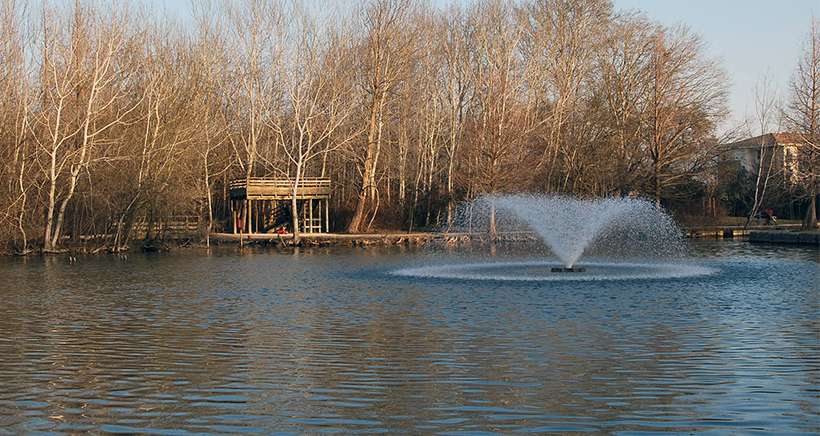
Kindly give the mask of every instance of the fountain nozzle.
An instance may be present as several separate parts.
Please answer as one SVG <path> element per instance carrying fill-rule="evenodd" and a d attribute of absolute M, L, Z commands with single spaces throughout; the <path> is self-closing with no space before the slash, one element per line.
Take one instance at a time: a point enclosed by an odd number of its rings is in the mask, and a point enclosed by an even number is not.
<path fill-rule="evenodd" d="M 585 272 L 586 270 L 585 268 L 581 267 L 551 267 L 551 272 L 565 273 L 568 272 Z"/>

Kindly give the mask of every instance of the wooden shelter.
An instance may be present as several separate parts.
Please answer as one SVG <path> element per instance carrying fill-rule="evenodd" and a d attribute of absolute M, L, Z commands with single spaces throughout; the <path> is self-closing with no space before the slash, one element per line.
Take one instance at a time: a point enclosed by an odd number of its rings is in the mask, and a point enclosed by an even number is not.
<path fill-rule="evenodd" d="M 254 177 L 254 178 L 234 180 L 229 185 L 232 233 L 266 233 L 276 231 L 285 222 L 289 223 L 291 219 L 291 201 L 294 196 L 294 181 L 289 179 Z M 306 233 L 328 233 L 330 225 L 329 220 L 330 178 L 304 178 L 299 181 L 295 193 L 300 231 Z"/>

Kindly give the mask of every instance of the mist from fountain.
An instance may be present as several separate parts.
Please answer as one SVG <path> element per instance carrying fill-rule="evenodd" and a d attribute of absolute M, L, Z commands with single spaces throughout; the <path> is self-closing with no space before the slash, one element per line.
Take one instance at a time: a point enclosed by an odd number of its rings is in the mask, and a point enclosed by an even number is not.
<path fill-rule="evenodd" d="M 568 268 L 573 268 L 585 253 L 593 252 L 621 258 L 630 257 L 667 257 L 685 252 L 685 236 L 671 216 L 652 203 L 642 199 L 620 198 L 582 199 L 564 196 L 531 194 L 484 196 L 462 208 L 458 220 L 460 226 L 475 229 L 488 225 L 490 215 L 494 209 L 499 232 L 512 229 L 528 228 L 535 232 L 551 251 Z"/>

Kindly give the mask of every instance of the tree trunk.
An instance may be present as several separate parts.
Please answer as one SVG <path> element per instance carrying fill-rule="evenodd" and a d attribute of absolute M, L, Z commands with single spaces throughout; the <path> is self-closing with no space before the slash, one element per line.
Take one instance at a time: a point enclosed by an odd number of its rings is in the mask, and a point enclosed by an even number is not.
<path fill-rule="evenodd" d="M 452 146 L 449 158 L 447 172 L 447 204 L 447 223 L 448 229 L 452 225 L 455 201 L 453 195 L 453 182 L 455 146 Z M 455 135 L 452 135 L 451 140 L 455 142 Z"/>
<path fill-rule="evenodd" d="M 818 196 L 814 188 L 809 203 L 802 225 L 802 229 L 807 230 L 812 230 L 816 228 L 817 224 L 817 216 L 816 212 L 817 198 Z"/>
<path fill-rule="evenodd" d="M 27 196 L 27 192 L 24 184 L 25 166 L 25 152 L 23 154 L 20 165 L 20 170 L 18 179 L 18 183 L 20 191 L 20 197 L 21 201 L 17 218 L 18 229 L 21 235 L 21 249 L 18 251 L 22 254 L 28 253 L 28 240 L 25 228 L 25 220 L 24 220 L 26 208 Z"/>
<path fill-rule="evenodd" d="M 298 186 L 299 180 L 301 176 L 301 163 L 296 165 L 296 169 L 295 178 L 293 182 L 292 194 L 291 203 L 291 216 L 293 237 L 293 241 L 294 245 L 299 244 L 300 240 L 299 220 L 299 216 L 297 208 L 297 196 Z"/>
<path fill-rule="evenodd" d="M 656 207 L 661 207 L 662 187 L 660 176 L 660 172 L 659 165 L 658 161 L 655 161 L 653 169 L 654 189 L 654 197 Z"/>
<path fill-rule="evenodd" d="M 55 225 L 52 234 L 52 247 L 58 247 L 61 234 L 61 229 L 63 224 L 68 203 L 72 198 L 75 191 L 79 174 L 79 168 L 76 171 L 72 171 L 70 178 L 68 191 L 62 200 L 59 208 Z"/>
<path fill-rule="evenodd" d="M 50 165 L 49 182 L 49 187 L 48 204 L 46 212 L 46 220 L 44 228 L 42 248 L 44 252 L 50 251 L 54 249 L 52 245 L 52 229 L 54 217 L 54 213 L 56 202 L 56 186 L 57 182 L 56 171 L 56 150 L 52 150 Z"/>
<path fill-rule="evenodd" d="M 496 208 L 494 200 L 489 200 L 491 201 L 490 206 L 489 229 L 489 233 L 491 242 L 496 242 L 498 238 L 497 231 L 496 212 Z"/>
<path fill-rule="evenodd" d="M 399 148 L 398 165 L 399 165 L 398 172 L 399 181 L 398 196 L 399 208 L 404 209 L 406 202 L 407 177 L 406 172 L 406 166 L 408 142 L 403 126 L 402 131 L 398 141 Z"/>
<path fill-rule="evenodd" d="M 206 158 L 204 167 L 205 171 L 204 178 L 206 195 L 208 212 L 208 221 L 206 231 L 206 247 L 210 248 L 210 234 L 213 228 L 213 202 L 210 181 L 210 177 L 208 169 L 208 163 Z"/>
<path fill-rule="evenodd" d="M 355 208 L 353 216 L 348 226 L 348 233 L 354 233 L 359 232 L 364 221 L 365 211 L 370 194 L 374 187 L 369 185 L 375 178 L 375 162 L 378 145 L 377 137 L 378 133 L 378 114 L 380 105 L 377 98 L 374 96 L 371 106 L 367 142 L 367 148 L 362 177 L 362 183 Z"/>

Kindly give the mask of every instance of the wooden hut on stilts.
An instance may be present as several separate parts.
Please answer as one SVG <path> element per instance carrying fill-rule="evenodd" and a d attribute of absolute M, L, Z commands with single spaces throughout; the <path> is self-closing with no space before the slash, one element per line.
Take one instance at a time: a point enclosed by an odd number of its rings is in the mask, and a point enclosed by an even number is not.
<path fill-rule="evenodd" d="M 289 232 L 292 232 L 291 215 L 290 210 L 294 193 L 292 180 L 273 178 L 255 177 L 253 178 L 235 180 L 229 183 L 230 221 L 230 229 L 234 234 L 241 233 L 249 234 L 274 232 L 289 223 Z M 299 222 L 300 231 L 304 233 L 330 233 L 329 201 L 331 188 L 330 179 L 324 178 L 304 178 L 299 180 L 296 190 L 297 218 Z"/>

